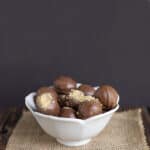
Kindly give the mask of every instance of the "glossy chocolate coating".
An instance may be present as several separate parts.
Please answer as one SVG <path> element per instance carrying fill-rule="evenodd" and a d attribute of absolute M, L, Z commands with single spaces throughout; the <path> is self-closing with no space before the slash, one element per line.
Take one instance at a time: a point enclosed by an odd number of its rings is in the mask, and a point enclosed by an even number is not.
<path fill-rule="evenodd" d="M 106 109 L 110 109 L 115 107 L 117 104 L 118 94 L 116 90 L 112 87 L 108 85 L 102 85 L 100 88 L 99 87 L 95 93 L 95 97 L 99 98 L 100 102 L 104 105 Z"/>
<path fill-rule="evenodd" d="M 71 78 L 72 77 L 65 76 L 61 76 L 59 77 L 54 81 L 54 85 L 58 93 L 64 94 L 68 94 L 70 90 L 76 88 L 76 81 Z"/>
<path fill-rule="evenodd" d="M 60 116 L 63 117 L 72 118 L 76 118 L 75 114 L 75 110 L 70 107 L 63 107 L 60 112 Z"/>
<path fill-rule="evenodd" d="M 76 107 L 76 103 L 73 102 L 75 101 L 73 101 L 70 99 L 69 99 L 68 95 L 61 95 L 60 94 L 59 99 L 58 101 L 61 107 L 74 107 L 72 108 Z"/>
<path fill-rule="evenodd" d="M 42 113 L 49 115 L 53 115 L 55 116 L 59 115 L 60 109 L 60 107 L 57 101 L 57 98 L 58 96 L 54 89 L 55 88 L 44 87 L 40 88 L 37 92 L 36 98 L 35 99 L 35 103 L 37 108 L 37 112 L 38 111 Z"/>
<path fill-rule="evenodd" d="M 95 91 L 94 87 L 91 86 L 86 84 L 82 84 L 78 89 L 82 91 L 85 95 L 92 96 L 94 95 Z"/>
<path fill-rule="evenodd" d="M 79 115 L 78 116 L 82 119 L 87 119 L 88 118 L 99 114 L 102 113 L 102 107 L 101 103 L 97 100 L 92 100 L 94 101 L 87 101 L 83 102 L 80 104 L 79 105 L 78 111 Z"/>
<path fill-rule="evenodd" d="M 43 113 L 44 114 L 58 116 L 60 112 L 60 107 L 57 101 L 53 100 L 51 104 L 46 107 L 48 108 L 44 109 L 39 105 L 36 103 L 37 109 L 37 111 Z"/>
<path fill-rule="evenodd" d="M 53 87 L 42 87 L 37 90 L 37 95 L 40 95 L 46 93 L 50 93 L 52 97 L 56 100 L 57 100 L 58 96 L 58 95 Z"/>
<path fill-rule="evenodd" d="M 85 96 L 83 92 L 79 90 L 75 89 L 72 89 L 69 93 L 68 95 L 61 95 L 60 98 L 59 102 L 61 106 L 65 106 L 72 107 L 76 109 L 77 109 L 79 104 L 84 101 L 96 100 L 95 99 L 95 97 L 89 96 Z"/>

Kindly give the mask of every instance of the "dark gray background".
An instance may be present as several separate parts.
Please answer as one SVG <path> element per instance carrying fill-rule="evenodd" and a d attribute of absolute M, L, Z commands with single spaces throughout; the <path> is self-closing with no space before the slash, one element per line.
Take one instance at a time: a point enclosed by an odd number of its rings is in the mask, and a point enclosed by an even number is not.
<path fill-rule="evenodd" d="M 52 84 L 52 80 L 57 76 L 61 74 L 71 75 L 80 82 L 90 83 L 94 85 L 106 83 L 114 86 L 119 91 L 122 105 L 150 105 L 150 70 L 149 66 L 150 62 L 150 1 L 142 0 L 94 0 L 90 1 L 54 0 L 31 1 L 1 1 L 0 4 L 0 92 L 0 107 L 19 105 L 24 104 L 24 97 L 28 92 L 36 90 L 39 86 Z"/>

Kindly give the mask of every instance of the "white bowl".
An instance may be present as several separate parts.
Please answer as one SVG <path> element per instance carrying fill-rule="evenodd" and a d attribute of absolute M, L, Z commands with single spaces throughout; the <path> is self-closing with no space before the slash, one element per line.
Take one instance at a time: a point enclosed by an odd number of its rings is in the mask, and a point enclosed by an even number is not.
<path fill-rule="evenodd" d="M 117 111 L 119 107 L 119 104 L 114 108 L 113 109 L 102 114 L 97 115 L 89 118 L 85 120 L 68 118 L 58 117 L 47 115 L 35 111 L 36 109 L 36 107 L 34 101 L 34 96 L 37 94 L 34 92 L 25 97 L 25 103 L 27 107 L 33 115 L 43 130 L 49 135 L 55 138 L 58 142 L 67 146 L 78 146 L 83 145 L 87 143 L 94 137 L 100 133 L 108 123 L 111 118 L 113 114 L 113 113 Z M 119 101 L 119 96 L 118 98 L 118 103 Z"/>

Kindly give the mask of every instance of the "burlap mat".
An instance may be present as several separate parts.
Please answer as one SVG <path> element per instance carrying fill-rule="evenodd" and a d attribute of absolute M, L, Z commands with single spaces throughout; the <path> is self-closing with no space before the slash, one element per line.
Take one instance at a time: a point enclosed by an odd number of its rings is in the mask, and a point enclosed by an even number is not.
<path fill-rule="evenodd" d="M 58 143 L 51 137 L 45 134 L 41 129 L 35 120 L 29 112 L 24 112 L 22 117 L 18 123 L 11 136 L 8 142 L 6 150 L 72 150 L 70 149 L 77 150 L 149 150 L 144 133 L 144 129 L 143 127 L 141 115 L 141 109 L 137 109 L 135 110 L 117 113 L 116 112 L 108 125 L 97 137 L 93 138 L 91 142 L 84 146 L 69 148 L 71 147 L 66 147 Z"/>

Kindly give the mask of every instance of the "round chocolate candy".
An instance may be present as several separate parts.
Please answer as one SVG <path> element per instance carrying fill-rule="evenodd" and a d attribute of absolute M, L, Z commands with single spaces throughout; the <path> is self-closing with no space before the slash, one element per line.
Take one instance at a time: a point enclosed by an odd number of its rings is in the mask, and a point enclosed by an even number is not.
<path fill-rule="evenodd" d="M 117 100 L 119 95 L 118 94 L 116 90 L 112 87 L 108 85 L 102 85 L 100 88 L 99 87 L 95 93 L 95 97 L 99 99 L 101 103 L 105 106 L 105 109 L 109 109 L 114 108 L 117 104 Z"/>
<path fill-rule="evenodd" d="M 42 87 L 37 90 L 37 95 L 40 95 L 44 93 L 50 93 L 54 100 L 55 98 L 57 101 L 58 96 L 54 88 L 52 87 Z"/>
<path fill-rule="evenodd" d="M 65 76 L 61 76 L 57 78 L 54 82 L 54 86 L 56 89 L 58 93 L 64 94 L 68 94 L 70 90 L 76 88 L 76 81 L 71 78 L 72 77 Z"/>
<path fill-rule="evenodd" d="M 94 87 L 91 86 L 86 84 L 82 84 L 81 87 L 80 85 L 78 89 L 82 91 L 85 95 L 92 96 L 94 95 L 95 91 Z"/>
<path fill-rule="evenodd" d="M 77 105 L 71 100 L 73 99 L 70 99 L 68 95 L 59 95 L 59 97 L 58 101 L 61 107 L 73 107 Z"/>
<path fill-rule="evenodd" d="M 102 113 L 102 104 L 98 101 L 100 100 L 93 100 L 91 101 L 86 101 L 79 104 L 78 112 L 78 116 L 82 119 L 87 119 L 88 118 L 99 114 Z"/>
<path fill-rule="evenodd" d="M 60 112 L 60 116 L 63 117 L 72 118 L 76 118 L 75 114 L 75 110 L 70 107 L 63 107 Z"/>
<path fill-rule="evenodd" d="M 89 96 L 85 96 L 83 92 L 79 90 L 73 89 L 72 88 L 68 95 L 61 95 L 60 98 L 59 103 L 60 101 L 61 106 L 65 106 L 72 107 L 76 109 L 77 109 L 79 104 L 84 101 L 88 101 L 95 100 L 95 97 Z"/>
<path fill-rule="evenodd" d="M 59 115 L 60 109 L 60 107 L 57 101 L 57 95 L 54 89 L 53 88 L 49 88 L 43 87 L 45 88 L 40 88 L 37 92 L 36 98 L 35 101 L 37 107 L 37 111 L 38 111 L 45 114 L 49 115 L 53 115 L 55 116 Z"/>

